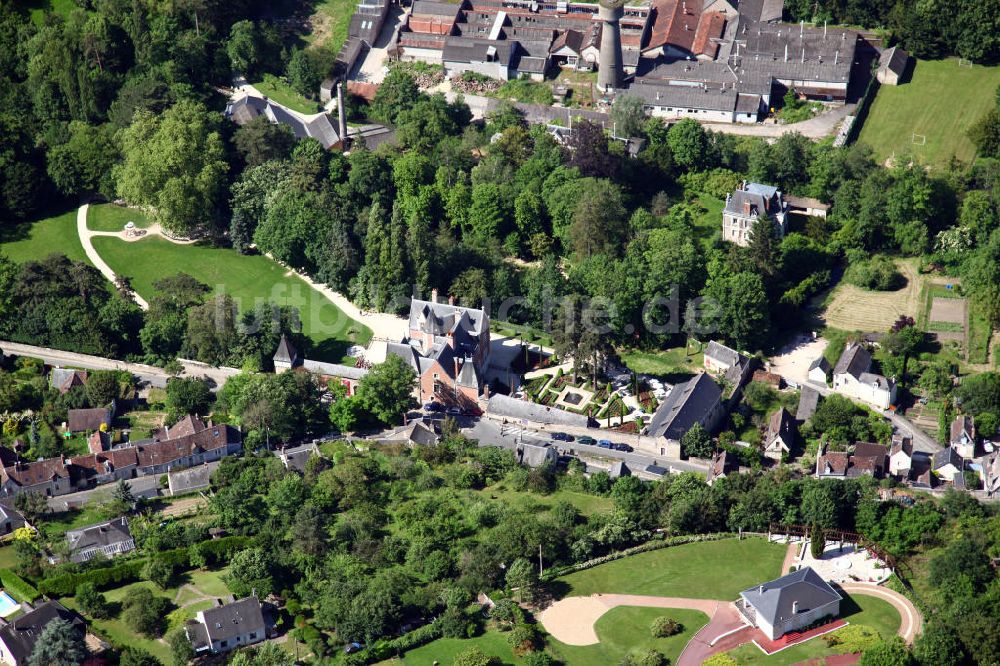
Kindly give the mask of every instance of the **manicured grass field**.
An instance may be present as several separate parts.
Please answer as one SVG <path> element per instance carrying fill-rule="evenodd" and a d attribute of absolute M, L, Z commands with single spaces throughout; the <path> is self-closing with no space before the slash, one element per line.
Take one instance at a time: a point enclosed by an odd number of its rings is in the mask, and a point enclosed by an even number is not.
<path fill-rule="evenodd" d="M 153 223 L 142 210 L 118 206 L 114 204 L 107 203 L 103 204 L 91 205 L 88 210 L 87 224 L 88 230 L 101 231 L 122 232 L 127 222 L 133 222 L 137 228 L 147 228 Z"/>
<path fill-rule="evenodd" d="M 769 656 L 760 651 L 755 645 L 747 644 L 728 653 L 742 666 L 789 666 L 811 659 L 841 653 L 837 647 L 829 648 L 821 636 L 801 644 L 791 647 Z M 898 611 L 890 604 L 884 600 L 862 595 L 858 595 L 844 600 L 841 607 L 844 619 L 853 624 L 865 625 L 874 628 L 885 638 L 891 637 L 898 630 L 901 620 Z"/>
<path fill-rule="evenodd" d="M 634 594 L 728 600 L 737 598 L 739 592 L 761 582 L 771 580 L 779 576 L 786 547 L 757 538 L 735 539 L 701 542 L 665 548 L 628 557 L 565 576 L 559 580 L 566 584 L 565 596 L 587 596 L 597 593 Z"/>
<path fill-rule="evenodd" d="M 131 278 L 133 288 L 149 301 L 155 293 L 153 282 L 180 272 L 185 272 L 207 285 L 215 292 L 225 292 L 232 296 L 241 310 L 252 308 L 256 303 L 269 301 L 298 308 L 305 332 L 315 344 L 309 356 L 317 360 L 339 361 L 345 357 L 348 347 L 354 344 L 366 345 L 372 334 L 366 326 L 350 318 L 321 294 L 296 277 L 285 275 L 286 269 L 266 257 L 242 255 L 235 251 L 200 245 L 178 245 L 156 236 L 130 243 L 111 237 L 97 237 L 92 240 L 98 252 L 116 273 Z"/>
<path fill-rule="evenodd" d="M 699 194 L 697 200 L 704 210 L 702 214 L 694 220 L 694 225 L 697 235 L 701 238 L 704 248 L 711 248 L 716 238 L 721 235 L 722 219 L 722 212 L 725 206 L 725 201 L 706 194 Z"/>
<path fill-rule="evenodd" d="M 15 567 L 18 561 L 13 545 L 7 545 L 0 548 L 0 568 L 11 568 Z"/>
<path fill-rule="evenodd" d="M 663 377 L 677 381 L 681 381 L 697 373 L 703 366 L 703 354 L 701 350 L 701 346 L 696 343 L 688 347 L 687 352 L 683 346 L 659 351 L 649 351 L 633 350 L 622 352 L 621 357 L 628 368 L 636 373 L 653 375 Z"/>
<path fill-rule="evenodd" d="M 858 140 L 871 146 L 880 160 L 888 159 L 894 152 L 896 156 L 908 154 L 926 164 L 940 168 L 945 166 L 952 155 L 968 163 L 974 157 L 975 149 L 965 132 L 994 104 L 993 92 L 1000 83 L 1000 67 L 987 67 L 979 65 L 959 67 L 957 59 L 951 58 L 939 61 L 916 61 L 912 80 L 900 86 L 882 86 L 878 92 Z M 926 136 L 926 145 L 914 145 L 913 133 Z"/>
<path fill-rule="evenodd" d="M 663 653 L 673 664 L 691 637 L 709 620 L 707 615 L 698 611 L 675 609 L 632 607 L 621 606 L 611 609 L 596 622 L 595 627 L 600 643 L 592 646 L 571 646 L 549 639 L 551 652 L 563 663 L 574 666 L 602 666 L 619 663 L 627 654 L 651 648 Z M 659 616 L 669 616 L 683 625 L 683 632 L 667 638 L 652 638 L 649 625 Z"/>
<path fill-rule="evenodd" d="M 276 102 L 297 112 L 307 114 L 315 114 L 321 110 L 316 102 L 311 101 L 302 96 L 283 80 L 273 76 L 266 76 L 264 80 L 251 84 L 264 95 Z"/>
<path fill-rule="evenodd" d="M 506 639 L 507 634 L 493 631 L 488 631 L 482 635 L 471 639 L 443 638 L 439 639 L 406 653 L 402 659 L 394 659 L 383 663 L 387 665 L 398 666 L 431 666 L 435 664 L 451 665 L 457 655 L 476 646 L 487 655 L 499 658 L 504 665 L 524 663 L 521 659 L 516 659 Z"/>
<path fill-rule="evenodd" d="M 76 231 L 76 220 L 77 210 L 73 209 L 50 217 L 22 224 L 0 236 L 0 251 L 14 261 L 20 263 L 32 260 L 39 260 L 53 253 L 63 254 L 71 259 L 88 263 Z"/>

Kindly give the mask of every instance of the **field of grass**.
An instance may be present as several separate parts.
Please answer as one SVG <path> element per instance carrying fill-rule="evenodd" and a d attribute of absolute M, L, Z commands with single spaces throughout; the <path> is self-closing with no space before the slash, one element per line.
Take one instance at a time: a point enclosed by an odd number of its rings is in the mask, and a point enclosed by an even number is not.
<path fill-rule="evenodd" d="M 353 0 L 323 0 L 315 5 L 315 12 L 311 18 L 312 30 L 310 34 L 306 36 L 306 41 L 315 47 L 324 47 L 335 53 L 338 52 L 347 39 L 349 23 L 354 13 L 357 2 Z"/>
<path fill-rule="evenodd" d="M 13 545 L 7 545 L 0 548 L 0 568 L 4 568 L 13 569 L 17 564 L 18 560 Z"/>
<path fill-rule="evenodd" d="M 728 600 L 736 598 L 741 591 L 757 583 L 778 577 L 786 549 L 784 545 L 770 543 L 760 538 L 748 538 L 743 540 L 731 539 L 687 544 L 638 554 L 572 574 L 559 579 L 566 586 L 565 595 L 586 596 L 597 593 L 635 594 Z"/>
<path fill-rule="evenodd" d="M 632 350 L 621 352 L 620 357 L 627 367 L 634 372 L 670 378 L 675 381 L 684 379 L 695 374 L 703 367 L 703 355 L 700 344 L 694 343 L 687 348 L 677 347 L 659 351 L 652 351 Z"/>
<path fill-rule="evenodd" d="M 726 201 L 706 194 L 699 194 L 696 201 L 705 211 L 693 221 L 696 234 L 701 238 L 703 245 L 706 249 L 711 248 L 716 238 L 721 235 L 722 219 L 722 213 Z"/>
<path fill-rule="evenodd" d="M 305 98 L 297 92 L 288 84 L 284 80 L 272 75 L 265 75 L 264 80 L 251 84 L 264 95 L 276 102 L 297 112 L 307 114 L 315 114 L 321 110 L 318 104 Z"/>
<path fill-rule="evenodd" d="M 89 206 L 87 224 L 88 229 L 96 231 L 105 231 L 118 232 L 122 231 L 128 222 L 133 222 L 137 228 L 148 228 L 152 223 L 146 213 L 139 209 L 119 206 L 108 203 Z"/>
<path fill-rule="evenodd" d="M 811 659 L 840 653 L 837 647 L 829 648 L 821 636 L 801 644 L 791 647 L 769 656 L 760 651 L 755 645 L 747 644 L 728 653 L 742 666 L 789 666 Z M 885 638 L 889 638 L 898 630 L 901 619 L 894 607 L 886 601 L 868 596 L 858 595 L 844 600 L 841 607 L 844 618 L 851 624 L 865 625 L 874 628 Z"/>
<path fill-rule="evenodd" d="M 64 213 L 32 222 L 26 222 L 9 231 L 0 234 L 0 251 L 14 261 L 19 263 L 41 259 L 53 253 L 64 254 L 72 260 L 88 262 L 76 231 L 76 220 L 77 210 L 73 209 Z"/>
<path fill-rule="evenodd" d="M 827 298 L 825 311 L 822 316 L 826 325 L 843 331 L 886 332 L 901 315 L 905 315 L 916 318 L 923 308 L 924 286 L 927 277 L 917 272 L 916 259 L 908 259 L 895 262 L 907 282 L 903 288 L 893 291 L 870 291 L 841 281 Z"/>
<path fill-rule="evenodd" d="M 233 297 L 241 311 L 252 307 L 259 302 L 271 301 L 281 305 L 295 306 L 299 309 L 304 331 L 315 344 L 309 356 L 317 360 L 339 361 L 345 357 L 348 347 L 354 344 L 366 345 L 372 334 L 366 326 L 350 318 L 326 298 L 296 277 L 285 275 L 286 269 L 266 257 L 242 255 L 235 251 L 200 245 L 178 245 L 161 238 L 153 237 L 130 243 L 111 237 L 97 237 L 93 239 L 96 250 L 116 273 L 131 278 L 133 289 L 149 301 L 154 294 L 153 281 L 184 271 L 207 285 L 215 292 L 225 292 Z"/>
<path fill-rule="evenodd" d="M 489 656 L 499 658 L 505 666 L 512 664 L 518 665 L 524 662 L 520 659 L 515 658 L 511 649 L 507 642 L 507 634 L 493 631 L 488 631 L 480 636 L 470 639 L 444 638 L 439 639 L 406 653 L 402 659 L 393 659 L 382 663 L 386 666 L 431 666 L 439 664 L 452 664 L 457 655 L 476 646 Z"/>
<path fill-rule="evenodd" d="M 552 104 L 552 87 L 545 83 L 535 81 L 518 79 L 505 82 L 492 96 L 501 99 L 513 99 L 517 102 L 539 104 Z"/>
<path fill-rule="evenodd" d="M 42 26 L 45 14 L 50 12 L 63 17 L 67 17 L 74 9 L 78 9 L 79 5 L 73 0 L 28 0 L 21 3 L 23 7 L 29 11 L 30 18 L 35 25 Z"/>
<path fill-rule="evenodd" d="M 574 666 L 601 666 L 620 663 L 627 654 L 651 648 L 663 653 L 673 664 L 691 637 L 709 620 L 707 615 L 698 611 L 675 609 L 632 607 L 623 606 L 612 609 L 599 618 L 594 625 L 600 644 L 588 646 L 569 646 L 550 639 L 551 652 L 562 662 Z M 665 615 L 683 624 L 683 632 L 667 638 L 652 638 L 650 631 L 652 620 Z"/>
<path fill-rule="evenodd" d="M 911 81 L 899 86 L 882 86 L 878 92 L 858 140 L 870 145 L 881 160 L 907 154 L 926 164 L 940 168 L 945 166 L 953 155 L 964 161 L 971 161 L 976 151 L 965 132 L 993 105 L 993 92 L 1000 83 L 1000 67 L 979 66 L 959 67 L 957 59 L 950 58 L 939 61 L 916 61 Z M 926 145 L 913 145 L 913 133 L 926 136 Z"/>

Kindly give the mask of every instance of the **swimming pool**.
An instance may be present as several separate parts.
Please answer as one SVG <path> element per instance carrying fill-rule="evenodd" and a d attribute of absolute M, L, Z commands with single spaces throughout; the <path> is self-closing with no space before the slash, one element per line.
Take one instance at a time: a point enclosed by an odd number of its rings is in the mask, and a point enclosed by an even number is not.
<path fill-rule="evenodd" d="M 20 609 L 20 604 L 12 598 L 9 594 L 4 591 L 0 591 L 0 617 L 7 617 Z"/>

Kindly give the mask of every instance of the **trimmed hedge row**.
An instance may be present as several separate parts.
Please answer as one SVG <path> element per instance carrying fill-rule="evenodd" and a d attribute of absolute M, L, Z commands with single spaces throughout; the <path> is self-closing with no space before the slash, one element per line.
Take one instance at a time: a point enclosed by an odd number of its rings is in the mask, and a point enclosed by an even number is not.
<path fill-rule="evenodd" d="M 429 643 L 442 637 L 442 629 L 436 621 L 418 628 L 394 639 L 377 641 L 372 646 L 350 655 L 346 655 L 342 662 L 347 666 L 362 666 L 382 661 Z"/>
<path fill-rule="evenodd" d="M 32 602 L 40 596 L 39 590 L 19 576 L 11 570 L 6 568 L 0 568 L 0 583 L 7 592 L 19 602 Z"/>
<path fill-rule="evenodd" d="M 542 581 L 550 581 L 562 576 L 584 570 L 603 564 L 636 554 L 689 543 L 718 540 L 736 537 L 735 533 L 721 533 L 667 537 L 658 536 L 651 540 L 639 545 L 580 563 L 561 567 L 550 568 L 543 573 L 541 577 Z"/>
<path fill-rule="evenodd" d="M 38 590 L 41 594 L 52 596 L 72 596 L 80 584 L 86 582 L 93 583 L 99 590 L 141 580 L 141 571 L 148 560 L 156 558 L 165 561 L 177 568 L 190 568 L 191 548 L 179 548 L 160 552 L 146 557 L 137 558 L 109 566 L 89 570 L 79 573 L 63 573 L 44 579 L 39 583 Z M 244 549 L 252 538 L 243 536 L 230 536 L 219 539 L 203 541 L 195 546 L 200 554 L 204 557 L 207 565 L 217 564 L 228 560 L 229 556 L 236 551 Z"/>

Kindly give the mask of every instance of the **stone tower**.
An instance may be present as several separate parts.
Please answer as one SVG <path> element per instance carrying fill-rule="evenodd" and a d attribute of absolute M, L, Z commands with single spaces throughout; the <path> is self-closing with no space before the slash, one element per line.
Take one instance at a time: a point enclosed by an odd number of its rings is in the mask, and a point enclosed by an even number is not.
<path fill-rule="evenodd" d="M 598 87 L 605 92 L 610 92 L 621 86 L 623 81 L 623 61 L 620 31 L 620 20 L 623 15 L 624 0 L 601 0 L 598 9 L 598 17 L 602 24 L 598 77 Z"/>

